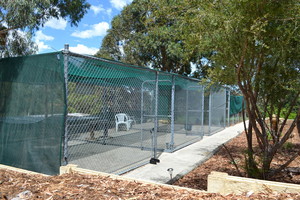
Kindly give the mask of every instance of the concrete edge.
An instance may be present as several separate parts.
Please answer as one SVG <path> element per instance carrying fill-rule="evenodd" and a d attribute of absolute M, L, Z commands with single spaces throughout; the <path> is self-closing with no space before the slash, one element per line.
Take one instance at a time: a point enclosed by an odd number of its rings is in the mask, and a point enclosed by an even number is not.
<path fill-rule="evenodd" d="M 193 169 L 191 170 L 186 170 L 182 171 L 170 180 L 165 184 L 172 184 L 183 177 L 187 174 L 195 169 L 208 160 L 218 151 L 223 147 L 221 146 L 231 141 L 235 138 L 241 135 L 245 131 L 240 131 L 242 132 L 237 135 L 237 136 L 232 138 L 225 143 L 221 144 L 216 148 L 201 161 L 200 161 L 196 163 L 195 164 Z"/>
<path fill-rule="evenodd" d="M 235 194 L 240 195 L 244 193 L 271 193 L 275 192 L 282 193 L 295 193 L 300 194 L 300 185 L 296 184 L 287 183 L 264 180 L 234 176 L 229 176 L 227 173 L 221 172 L 212 171 L 208 178 L 208 183 L 207 188 L 208 192 L 213 193 L 218 193 L 222 195 Z"/>
<path fill-rule="evenodd" d="M 165 183 L 168 184 L 172 184 L 186 175 L 190 172 L 192 171 L 208 160 L 219 150 L 221 145 L 220 146 L 215 149 L 215 150 L 210 153 L 211 154 L 206 155 L 205 159 L 196 163 L 195 164 L 192 170 L 184 170 L 179 173 L 174 177 Z"/>
<path fill-rule="evenodd" d="M 19 168 L 14 167 L 1 164 L 0 165 L 0 169 L 13 171 L 17 172 L 22 173 L 33 175 L 37 175 L 48 176 L 50 176 L 45 174 L 40 173 L 27 170 Z"/>
<path fill-rule="evenodd" d="M 113 174 L 110 174 L 102 172 L 91 170 L 86 169 L 82 168 L 78 168 L 77 165 L 72 164 L 68 164 L 68 165 L 60 167 L 60 175 L 68 173 L 77 173 L 85 175 L 98 175 L 115 179 L 120 180 L 128 181 L 137 182 L 145 184 L 155 185 L 160 186 L 166 187 L 177 190 L 185 190 L 198 193 L 208 193 L 208 192 L 204 190 L 200 190 L 184 187 L 176 186 L 165 184 L 148 181 L 126 177 L 121 176 Z"/>

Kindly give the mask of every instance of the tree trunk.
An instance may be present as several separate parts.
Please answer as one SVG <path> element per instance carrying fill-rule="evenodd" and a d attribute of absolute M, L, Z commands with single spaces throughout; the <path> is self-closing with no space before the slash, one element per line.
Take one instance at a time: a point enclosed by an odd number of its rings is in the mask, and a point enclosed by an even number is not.
<path fill-rule="evenodd" d="M 299 136 L 300 134 L 300 117 L 298 117 L 296 124 L 298 132 Z"/>
<path fill-rule="evenodd" d="M 166 71 L 170 72 L 171 68 L 170 70 L 170 65 L 168 59 L 167 51 L 165 46 L 162 46 L 160 47 L 162 59 L 162 71 Z"/>
<path fill-rule="evenodd" d="M 6 40 L 7 34 L 5 33 L 0 33 L 0 46 L 5 46 L 6 42 Z"/>

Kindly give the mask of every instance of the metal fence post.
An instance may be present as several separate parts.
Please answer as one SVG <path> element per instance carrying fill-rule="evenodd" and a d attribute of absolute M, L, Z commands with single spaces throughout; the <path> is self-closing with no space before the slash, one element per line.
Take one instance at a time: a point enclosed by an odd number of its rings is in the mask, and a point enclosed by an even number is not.
<path fill-rule="evenodd" d="M 226 123 L 227 111 L 227 107 L 226 103 L 227 99 L 226 96 L 227 98 L 227 89 L 225 89 L 225 94 L 224 98 L 225 102 L 224 107 L 224 122 L 223 127 L 225 128 L 226 127 Z"/>
<path fill-rule="evenodd" d="M 158 72 L 156 72 L 155 90 L 155 118 L 154 122 L 155 120 L 154 133 L 154 140 L 155 138 L 154 145 L 154 158 L 158 158 L 156 157 L 157 155 L 157 140 L 158 124 L 158 88 L 159 90 L 158 83 L 159 83 L 158 80 Z"/>
<path fill-rule="evenodd" d="M 185 127 L 186 133 L 187 135 L 188 125 L 188 114 L 189 114 L 188 110 L 189 96 L 189 90 L 187 87 L 186 96 L 186 120 Z"/>
<path fill-rule="evenodd" d="M 212 121 L 211 123 L 212 119 L 211 121 L 212 111 L 212 91 L 210 88 L 209 101 L 209 135 L 211 132 L 211 125 Z"/>
<path fill-rule="evenodd" d="M 234 114 L 233 117 L 233 123 L 231 124 L 235 124 L 236 120 L 236 114 Z"/>
<path fill-rule="evenodd" d="M 174 117 L 175 111 L 174 112 L 175 106 L 175 104 L 174 106 L 175 102 L 175 77 L 176 76 L 172 75 L 172 83 L 171 100 L 171 138 L 169 148 L 169 150 L 173 150 L 174 148 L 174 119 L 175 115 Z"/>
<path fill-rule="evenodd" d="M 238 114 L 234 114 L 233 124 L 236 124 L 236 115 Z"/>
<path fill-rule="evenodd" d="M 205 104 L 204 97 L 205 94 L 204 89 L 205 91 L 204 86 L 202 86 L 202 95 L 201 93 L 202 97 L 202 103 L 201 107 L 202 113 L 201 112 L 202 118 L 201 116 L 202 120 L 201 118 L 202 133 L 202 137 L 204 134 L 204 114 L 205 110 L 203 109 L 205 109 L 204 102 Z"/>
<path fill-rule="evenodd" d="M 230 91 L 228 91 L 227 105 L 227 109 L 228 109 L 227 113 L 228 121 L 228 126 L 230 126 Z"/>
<path fill-rule="evenodd" d="M 141 141 L 141 149 L 143 149 L 143 124 L 142 126 L 144 119 L 144 110 L 143 112 L 144 107 L 143 102 L 144 104 L 144 95 L 143 91 L 144 83 L 143 81 L 141 88 L 141 120 L 140 118 L 141 122 L 140 120 L 141 128 L 140 126 L 141 134 L 141 139 L 140 137 Z"/>
<path fill-rule="evenodd" d="M 65 127 L 64 140 L 64 164 L 67 165 L 68 163 L 68 125 L 67 121 L 68 113 L 68 65 L 69 57 L 68 59 L 69 48 L 69 44 L 65 44 L 64 47 L 63 56 L 64 54 L 64 72 L 65 90 L 65 102 L 66 106 L 65 119 L 64 123 Z"/>

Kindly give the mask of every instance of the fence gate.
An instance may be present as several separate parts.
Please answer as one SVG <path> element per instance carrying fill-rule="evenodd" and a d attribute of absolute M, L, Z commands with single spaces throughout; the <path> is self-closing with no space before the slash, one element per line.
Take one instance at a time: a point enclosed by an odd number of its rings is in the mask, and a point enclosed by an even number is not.
<path fill-rule="evenodd" d="M 152 157 L 150 163 L 154 164 L 158 162 L 158 157 L 164 150 L 169 148 L 169 142 L 167 142 L 168 137 L 171 132 L 171 104 L 170 104 L 172 96 L 172 84 L 170 80 L 158 80 L 158 78 L 155 80 L 150 80 L 144 81 L 142 85 L 141 100 L 141 149 L 148 150 L 152 151 Z M 151 142 L 146 142 L 147 140 L 151 140 Z"/>

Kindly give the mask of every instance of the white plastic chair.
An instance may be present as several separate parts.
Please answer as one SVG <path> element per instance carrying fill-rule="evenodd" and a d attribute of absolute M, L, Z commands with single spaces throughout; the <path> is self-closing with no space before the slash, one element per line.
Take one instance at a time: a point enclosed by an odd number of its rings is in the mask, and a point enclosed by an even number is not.
<path fill-rule="evenodd" d="M 119 113 L 115 115 L 116 128 L 116 132 L 118 132 L 118 126 L 121 124 L 125 124 L 128 132 L 129 128 L 130 130 L 133 121 L 127 114 L 123 113 Z"/>

